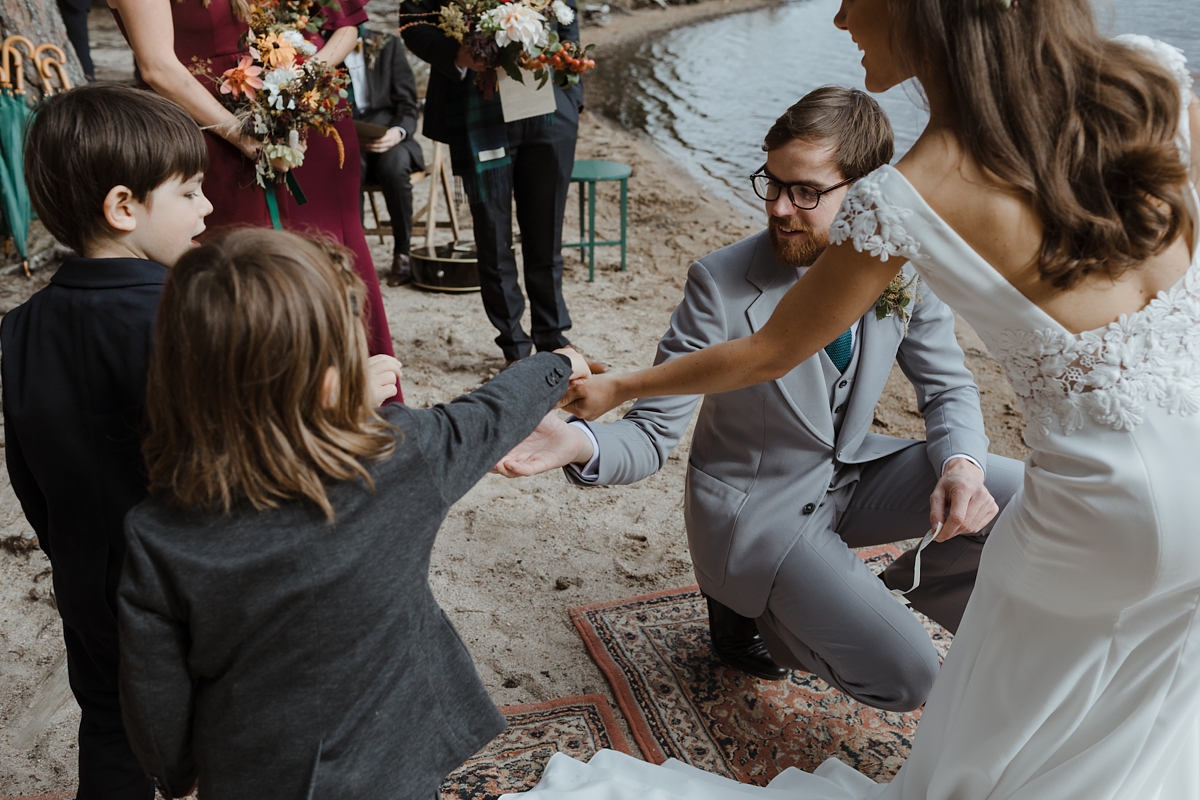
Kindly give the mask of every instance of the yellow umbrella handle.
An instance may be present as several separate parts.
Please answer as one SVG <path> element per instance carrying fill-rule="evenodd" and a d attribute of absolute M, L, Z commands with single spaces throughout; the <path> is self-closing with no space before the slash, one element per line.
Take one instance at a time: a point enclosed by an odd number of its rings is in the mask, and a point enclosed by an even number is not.
<path fill-rule="evenodd" d="M 51 79 L 57 77 L 60 88 L 56 91 L 67 91 L 72 88 L 69 78 L 62 63 L 53 57 L 45 57 L 40 63 L 40 70 L 43 86 L 46 96 L 56 93 Z"/>
<path fill-rule="evenodd" d="M 23 44 L 29 57 L 34 58 L 36 49 L 29 39 L 19 34 L 15 34 L 6 38 L 0 46 L 0 59 L 9 69 L 9 75 L 16 94 L 24 94 L 23 58 L 16 46 Z"/>
<path fill-rule="evenodd" d="M 3 52 L 4 61 L 9 64 L 10 74 L 12 80 L 14 93 L 18 95 L 25 95 L 23 65 L 23 57 L 19 51 L 15 49 L 7 50 L 7 43 Z"/>
<path fill-rule="evenodd" d="M 63 65 L 66 60 L 66 56 L 62 48 L 53 43 L 44 43 L 37 46 L 33 54 L 35 59 L 45 95 L 49 96 L 56 93 L 51 79 L 57 77 L 60 87 L 60 91 L 66 91 L 70 89 L 71 85 Z"/>

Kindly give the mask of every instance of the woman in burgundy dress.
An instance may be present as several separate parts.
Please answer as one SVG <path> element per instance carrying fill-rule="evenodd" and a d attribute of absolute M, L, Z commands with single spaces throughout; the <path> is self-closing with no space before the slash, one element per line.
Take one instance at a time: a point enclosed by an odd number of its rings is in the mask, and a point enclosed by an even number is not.
<path fill-rule="evenodd" d="M 194 77 L 188 68 L 197 59 L 208 64 L 216 77 L 234 66 L 245 53 L 239 41 L 247 29 L 247 0 L 108 0 L 135 55 L 142 80 L 157 93 L 181 105 L 205 130 L 211 161 L 202 189 L 215 208 L 208 221 L 210 229 L 233 225 L 271 226 L 265 193 L 255 182 L 254 162 L 262 142 L 241 132 L 235 117 L 216 100 L 215 87 Z M 367 328 L 370 354 L 394 354 L 376 274 L 360 221 L 359 144 L 349 116 L 335 125 L 345 147 L 344 161 L 340 167 L 337 143 L 330 137 L 310 134 L 304 164 L 294 174 L 309 202 L 300 206 L 282 185 L 274 189 L 284 227 L 296 231 L 318 230 L 334 237 L 354 252 L 358 271 L 368 290 Z M 325 10 L 326 28 L 334 31 L 327 39 L 308 35 L 318 49 L 316 58 L 338 65 L 357 43 L 357 26 L 367 20 L 366 0 L 340 0 L 340 10 Z"/>

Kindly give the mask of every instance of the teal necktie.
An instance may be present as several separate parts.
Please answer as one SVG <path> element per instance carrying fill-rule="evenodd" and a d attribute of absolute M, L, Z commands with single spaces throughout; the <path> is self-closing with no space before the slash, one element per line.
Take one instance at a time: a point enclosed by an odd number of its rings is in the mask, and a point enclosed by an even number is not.
<path fill-rule="evenodd" d="M 824 348 L 832 362 L 839 372 L 844 372 L 850 362 L 853 350 L 852 331 L 848 329 L 834 341 Z"/>

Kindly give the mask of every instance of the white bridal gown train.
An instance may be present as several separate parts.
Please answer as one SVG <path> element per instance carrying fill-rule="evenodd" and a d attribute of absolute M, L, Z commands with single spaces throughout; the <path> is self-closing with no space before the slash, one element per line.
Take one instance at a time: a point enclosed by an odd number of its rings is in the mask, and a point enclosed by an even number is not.
<path fill-rule="evenodd" d="M 620 754 L 602 751 L 586 765 L 556 754 L 530 800 L 867 800 L 1194 800 L 1200 797 L 1200 485 L 1200 240 L 1192 242 L 1193 264 L 1180 282 L 1141 310 L 1100 329 L 1073 335 L 1017 291 L 941 220 L 899 172 L 887 165 L 854 185 L 830 233 L 833 242 L 852 241 L 857 250 L 908 258 L 931 289 L 968 321 L 1004 367 L 1023 406 L 1031 454 L 1022 491 L 1007 507 L 985 546 L 974 593 L 921 720 L 910 757 L 891 784 L 879 785 L 837 761 L 828 761 L 813 774 L 788 769 L 767 787 L 745 786 L 680 764 L 650 765 Z M 1190 96 L 1190 78 L 1180 51 L 1144 37 L 1124 37 L 1126 43 L 1156 55 L 1177 74 L 1185 103 Z M 1190 186 L 1187 204 L 1200 235 L 1200 199 Z M 1178 142 L 1186 155 L 1189 144 L 1186 113 Z"/>

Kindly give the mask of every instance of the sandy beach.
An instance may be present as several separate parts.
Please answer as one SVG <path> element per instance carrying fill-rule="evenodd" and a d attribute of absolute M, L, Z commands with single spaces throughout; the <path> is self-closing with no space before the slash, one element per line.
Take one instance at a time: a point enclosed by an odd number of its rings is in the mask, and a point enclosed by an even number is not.
<path fill-rule="evenodd" d="M 430 578 L 435 594 L 462 635 L 496 704 L 509 705 L 588 693 L 612 694 L 567 617 L 569 607 L 694 583 L 680 511 L 688 443 L 686 438 L 659 474 L 633 487 L 574 489 L 557 472 L 516 482 L 490 474 L 451 511 L 434 550 Z M 581 119 L 577 157 L 616 160 L 631 166 L 628 269 L 621 273 L 617 248 L 598 250 L 596 281 L 591 283 L 576 251 L 567 251 L 564 288 L 574 324 L 569 337 L 588 353 L 620 371 L 647 366 L 681 293 L 689 262 L 763 228 L 764 220 L 747 216 L 700 187 L 649 143 L 586 110 Z M 50 582 L 50 570 L 14 497 L 5 471 L 0 473 L 0 795 L 70 791 L 74 788 L 76 711 L 73 701 L 61 708 L 29 749 L 18 749 L 14 740 L 28 718 L 40 683 L 64 649 Z M 446 294 L 382 287 L 398 358 L 403 362 L 406 402 L 423 408 L 479 387 L 504 365 L 477 294 Z M 583 41 L 597 43 L 601 59 L 644 37 L 707 18 L 762 7 L 764 0 L 705 0 L 696 4 L 611 13 L 607 26 L 585 26 Z M 972 331 L 960 322 L 959 338 L 982 391 L 985 418 L 994 453 L 1023 459 L 1022 423 L 999 367 Z M 876 413 L 875 430 L 890 435 L 923 439 L 923 423 L 907 380 L 895 369 Z M 100 20 L 95 35 L 102 75 L 119 78 L 131 63 L 113 26 Z M 0 312 L 8 310 L 48 281 L 53 268 L 42 267 L 31 282 L 16 276 L 0 277 Z M 616 185 L 601 186 L 597 222 L 602 236 L 617 233 Z M 388 268 L 390 244 L 371 239 L 378 268 Z M 574 239 L 574 188 L 568 202 L 566 238 Z M 391 12 L 381 3 L 372 16 L 385 25 Z M 780 112 L 798 98 L 779 97 Z"/>

